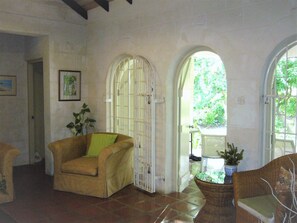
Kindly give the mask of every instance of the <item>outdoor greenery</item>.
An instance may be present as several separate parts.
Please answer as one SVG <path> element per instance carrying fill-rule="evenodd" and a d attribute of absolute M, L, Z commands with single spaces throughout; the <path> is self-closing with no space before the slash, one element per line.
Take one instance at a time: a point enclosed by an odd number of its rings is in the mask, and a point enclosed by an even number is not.
<path fill-rule="evenodd" d="M 66 125 L 67 128 L 70 129 L 74 136 L 75 135 L 83 135 L 83 134 L 88 132 L 88 128 L 90 127 L 94 127 L 94 122 L 95 124 L 96 120 L 88 117 L 85 117 L 86 113 L 90 113 L 91 112 L 87 104 L 84 103 L 81 108 L 80 112 L 77 113 L 73 112 L 74 120 L 74 122 L 71 122 Z"/>
<path fill-rule="evenodd" d="M 195 77 L 194 82 L 194 101 L 193 105 L 194 115 L 194 126 L 213 127 L 226 126 L 226 89 L 227 91 L 225 72 L 224 66 L 222 62 L 219 57 L 215 55 L 201 54 L 201 56 L 194 56 L 194 73 Z"/>
<path fill-rule="evenodd" d="M 282 57 L 279 61 L 276 67 L 275 74 L 275 78 L 276 92 L 277 96 L 275 105 L 276 119 L 275 127 L 277 132 L 290 132 L 290 130 L 294 131 L 295 127 L 294 121 L 296 114 L 296 110 L 297 82 L 297 58 L 288 58 Z M 287 119 L 284 118 L 286 115 Z"/>

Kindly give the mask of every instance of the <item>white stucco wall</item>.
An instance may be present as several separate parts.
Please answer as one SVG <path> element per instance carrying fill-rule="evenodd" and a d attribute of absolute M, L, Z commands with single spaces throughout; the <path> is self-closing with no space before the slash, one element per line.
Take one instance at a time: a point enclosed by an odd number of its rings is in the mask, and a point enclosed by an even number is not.
<path fill-rule="evenodd" d="M 95 116 L 99 130 L 105 130 L 106 118 L 105 97 L 106 79 L 110 65 L 119 56 L 125 54 L 140 55 L 148 59 L 155 67 L 158 75 L 159 95 L 165 97 L 166 103 L 159 110 L 157 133 L 158 137 L 157 158 L 158 175 L 165 176 L 165 182 L 158 182 L 158 191 L 169 191 L 175 188 L 176 168 L 176 153 L 174 123 L 175 97 L 174 95 L 176 72 L 179 63 L 187 53 L 199 46 L 207 46 L 216 52 L 222 59 L 226 67 L 228 86 L 228 140 L 245 149 L 245 158 L 239 169 L 252 169 L 261 165 L 261 99 L 263 82 L 267 60 L 274 48 L 283 40 L 297 33 L 297 13 L 295 0 L 222 0 L 216 1 L 194 0 L 137 0 L 131 5 L 125 1 L 117 0 L 110 2 L 110 12 L 106 12 L 100 7 L 89 11 L 89 18 L 87 22 L 59 0 L 13 0 L 0 0 L 0 31 L 34 37 L 20 43 L 23 50 L 24 61 L 20 61 L 20 66 L 26 66 L 26 61 L 42 56 L 44 62 L 46 143 L 71 135 L 65 126 L 71 119 L 71 113 L 79 108 L 83 102 L 87 102 L 91 107 Z M 58 71 L 61 69 L 82 70 L 82 102 L 58 102 Z M 21 146 L 17 138 L 9 141 L 22 147 L 22 157 L 26 157 L 28 138 L 27 129 L 22 130 L 23 135 Z M 47 172 L 52 173 L 52 160 L 47 154 Z M 8 132 L 1 131 L 0 139 L 9 137 Z M 11 98 L 8 105 L 13 105 L 15 98 Z M 19 77 L 25 81 L 26 75 L 23 70 L 24 76 Z M 25 158 L 22 163 L 28 163 Z"/>
<path fill-rule="evenodd" d="M 14 0 L 13 2 L 9 0 L 0 0 L 1 7 L 0 14 L 0 32 L 5 32 L 27 36 L 36 37 L 34 38 L 29 38 L 24 45 L 23 57 L 21 62 L 24 67 L 24 71 L 21 77 L 26 84 L 27 78 L 26 68 L 27 60 L 32 60 L 42 58 L 44 63 L 45 122 L 45 139 L 46 161 L 46 172 L 52 174 L 53 170 L 51 155 L 47 148 L 48 143 L 52 141 L 72 135 L 65 126 L 72 118 L 72 112 L 79 109 L 83 102 L 88 103 L 88 92 L 86 66 L 86 35 L 85 20 L 78 15 L 61 1 L 57 0 L 43 1 L 45 0 Z M 58 69 L 80 70 L 82 73 L 82 99 L 78 102 L 58 102 Z M 21 144 L 17 143 L 19 138 L 16 134 L 14 139 L 9 142 L 20 147 L 22 152 L 21 157 L 27 156 L 19 164 L 26 164 L 29 162 L 28 149 L 28 126 L 22 128 L 23 139 Z M 25 98 L 22 110 L 26 112 L 23 115 L 24 122 L 28 121 L 27 112 L 27 103 Z M 3 131 L 0 138 L 4 141 L 9 133 Z M 24 84 L 23 91 L 26 93 L 21 96 L 26 97 L 27 92 Z M 10 103 L 16 99 L 12 98 L 7 102 Z M 6 126 L 1 126 L 1 128 L 6 128 Z"/>
<path fill-rule="evenodd" d="M 207 46 L 217 53 L 222 59 L 226 68 L 228 87 L 228 141 L 234 142 L 238 147 L 245 149 L 245 157 L 239 168 L 240 170 L 260 167 L 262 159 L 261 136 L 261 126 L 262 116 L 260 111 L 263 79 L 265 74 L 264 68 L 269 54 L 281 41 L 297 32 L 297 11 L 288 0 L 224 0 L 216 1 L 194 0 L 136 0 L 131 6 L 125 1 L 111 1 L 110 6 L 110 12 L 106 13 L 99 7 L 89 12 L 88 31 L 88 72 L 92 77 L 89 85 L 92 101 L 96 100 L 100 130 L 105 128 L 105 105 L 104 101 L 105 89 L 105 82 L 109 67 L 117 56 L 124 54 L 140 55 L 148 59 L 156 68 L 163 91 L 166 98 L 165 118 L 158 125 L 163 127 L 157 129 L 157 134 L 164 143 L 164 147 L 157 148 L 158 154 L 157 163 L 166 179 L 166 183 L 158 184 L 158 190 L 169 191 L 174 184 L 174 179 L 176 175 L 174 157 L 176 153 L 174 125 L 174 96 L 176 69 L 182 58 L 190 51 L 199 46 Z"/>
<path fill-rule="evenodd" d="M 26 127 L 28 122 L 27 119 L 27 82 L 25 77 L 26 71 L 26 64 L 24 60 L 25 44 L 26 38 L 22 36 L 11 35 L 7 34 L 0 34 L 0 75 L 11 76 L 16 76 L 17 96 L 0 96 L 0 102 L 1 106 L 0 113 L 0 141 L 8 143 L 20 148 L 21 152 L 21 155 L 17 157 L 16 162 L 17 165 L 25 164 L 28 160 L 28 140 Z"/>

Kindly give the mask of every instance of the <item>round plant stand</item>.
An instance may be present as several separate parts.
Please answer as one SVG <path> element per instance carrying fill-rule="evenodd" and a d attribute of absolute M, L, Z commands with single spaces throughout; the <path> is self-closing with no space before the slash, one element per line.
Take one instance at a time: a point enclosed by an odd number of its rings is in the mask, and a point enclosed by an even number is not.
<path fill-rule="evenodd" d="M 195 219 L 195 223 L 235 223 L 235 208 L 232 203 L 233 197 L 233 188 L 232 179 L 228 178 L 225 182 L 220 184 L 218 183 L 212 183 L 201 180 L 195 177 L 196 184 L 204 195 L 206 199 L 206 203 L 199 212 Z"/>

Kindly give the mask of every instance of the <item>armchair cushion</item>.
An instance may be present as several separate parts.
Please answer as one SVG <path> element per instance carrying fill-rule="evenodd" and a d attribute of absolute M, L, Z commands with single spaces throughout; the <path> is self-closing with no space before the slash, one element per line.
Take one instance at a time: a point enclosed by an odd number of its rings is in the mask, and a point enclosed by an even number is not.
<path fill-rule="evenodd" d="M 76 159 L 68 161 L 62 164 L 62 165 L 61 169 L 63 173 L 79 174 L 92 176 L 96 176 L 98 173 L 98 158 L 96 157 L 81 157 Z"/>
<path fill-rule="evenodd" d="M 89 147 L 87 153 L 86 157 L 95 157 L 99 156 L 102 150 L 106 147 L 114 143 L 117 137 L 117 135 L 115 134 L 98 134 L 94 133 L 91 137 L 91 142 Z"/>
<path fill-rule="evenodd" d="M 271 195 L 265 195 L 261 196 L 258 196 L 240 199 L 238 201 L 238 206 L 245 210 L 262 221 L 267 223 L 272 222 L 270 223 L 274 222 L 274 214 L 277 204 L 277 202 L 275 198 Z"/>

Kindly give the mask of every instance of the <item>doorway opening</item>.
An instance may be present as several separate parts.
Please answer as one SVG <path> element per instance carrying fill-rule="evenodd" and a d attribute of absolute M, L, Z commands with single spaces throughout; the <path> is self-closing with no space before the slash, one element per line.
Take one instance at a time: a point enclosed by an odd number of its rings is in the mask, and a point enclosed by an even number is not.
<path fill-rule="evenodd" d="M 44 96 L 43 77 L 44 79 L 43 72 L 43 62 L 40 58 L 40 60 L 30 61 L 28 63 L 28 91 L 29 125 L 29 156 L 30 164 L 32 164 L 44 161 L 45 157 L 45 146 L 44 123 Z"/>
<path fill-rule="evenodd" d="M 177 102 L 178 110 L 178 131 L 177 136 L 178 144 L 178 190 L 181 191 L 188 186 L 189 182 L 204 166 L 204 160 L 207 160 L 207 169 L 223 169 L 224 161 L 218 158 L 217 150 L 221 150 L 225 149 L 226 141 L 227 113 L 227 91 L 226 74 L 223 62 L 218 55 L 207 49 L 208 50 L 197 51 L 186 58 L 183 63 L 179 72 Z M 203 157 L 215 157 L 219 159 L 203 159 Z"/>

